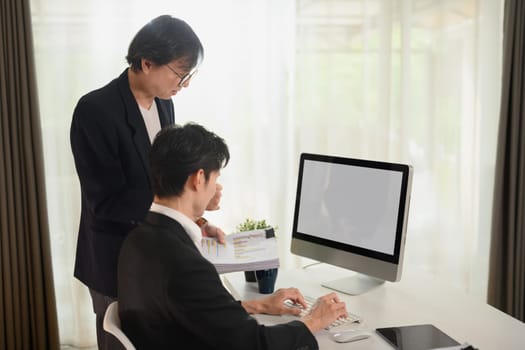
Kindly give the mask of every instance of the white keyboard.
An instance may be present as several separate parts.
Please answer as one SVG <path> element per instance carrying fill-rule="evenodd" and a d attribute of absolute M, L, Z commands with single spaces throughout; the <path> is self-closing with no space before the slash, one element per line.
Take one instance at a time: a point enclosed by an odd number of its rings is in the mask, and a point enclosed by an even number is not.
<path fill-rule="evenodd" d="M 363 319 L 359 316 L 348 312 L 348 317 L 335 320 L 335 321 L 325 328 L 326 330 L 349 323 L 361 323 Z M 315 303 L 316 299 L 311 297 L 305 296 L 305 302 L 308 308 L 301 308 L 301 312 L 299 316 L 302 317 L 309 313 L 313 304 Z M 285 300 L 285 304 L 290 307 L 300 307 L 292 302 L 291 300 Z"/>

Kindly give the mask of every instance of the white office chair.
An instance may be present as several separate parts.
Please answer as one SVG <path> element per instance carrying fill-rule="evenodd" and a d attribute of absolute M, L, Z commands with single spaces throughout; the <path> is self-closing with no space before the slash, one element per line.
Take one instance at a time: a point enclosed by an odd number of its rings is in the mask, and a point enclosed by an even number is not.
<path fill-rule="evenodd" d="M 115 336 L 125 348 L 127 350 L 136 350 L 135 346 L 132 343 L 129 339 L 124 333 L 121 328 L 121 324 L 118 312 L 118 301 L 113 301 L 108 307 L 104 316 L 103 325 L 104 330 L 111 334 Z"/>

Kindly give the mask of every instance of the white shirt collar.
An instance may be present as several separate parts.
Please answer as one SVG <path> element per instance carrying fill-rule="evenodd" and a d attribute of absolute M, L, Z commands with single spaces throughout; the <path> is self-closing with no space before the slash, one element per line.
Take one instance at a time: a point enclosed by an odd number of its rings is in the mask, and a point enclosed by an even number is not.
<path fill-rule="evenodd" d="M 165 215 L 179 222 L 186 232 L 190 238 L 194 243 L 199 250 L 199 252 L 201 248 L 202 234 L 201 228 L 187 216 L 176 210 L 156 203 L 152 203 L 150 211 Z"/>
<path fill-rule="evenodd" d="M 150 141 L 152 143 L 157 133 L 161 130 L 161 126 L 160 119 L 155 99 L 153 102 L 149 110 L 144 108 L 139 105 L 139 108 L 143 117 L 144 122 L 147 130 Z"/>

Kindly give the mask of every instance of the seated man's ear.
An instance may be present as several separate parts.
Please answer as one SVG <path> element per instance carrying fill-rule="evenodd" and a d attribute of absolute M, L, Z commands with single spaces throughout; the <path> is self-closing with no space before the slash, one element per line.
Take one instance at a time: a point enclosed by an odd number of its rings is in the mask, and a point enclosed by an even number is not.
<path fill-rule="evenodd" d="M 189 176 L 188 180 L 193 190 L 196 190 L 200 188 L 200 186 L 204 186 L 206 182 L 205 173 L 203 169 L 199 169 L 199 170 L 195 172 Z"/>

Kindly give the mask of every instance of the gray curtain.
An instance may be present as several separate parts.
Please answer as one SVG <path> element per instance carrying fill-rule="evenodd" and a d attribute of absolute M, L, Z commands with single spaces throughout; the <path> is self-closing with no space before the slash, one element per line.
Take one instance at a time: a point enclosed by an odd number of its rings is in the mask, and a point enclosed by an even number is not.
<path fill-rule="evenodd" d="M 488 295 L 488 302 L 503 311 L 525 322 L 525 86 L 525 49 L 525 0 L 505 0 L 504 24 L 503 73 L 501 107 L 496 166 L 493 210 Z"/>
<path fill-rule="evenodd" d="M 0 231 L 0 349 L 59 349 L 56 309 L 51 264 L 49 235 L 44 182 L 44 171 L 41 132 L 36 86 L 29 0 L 0 0 Z"/>

